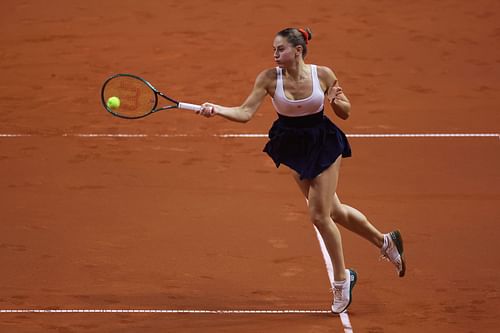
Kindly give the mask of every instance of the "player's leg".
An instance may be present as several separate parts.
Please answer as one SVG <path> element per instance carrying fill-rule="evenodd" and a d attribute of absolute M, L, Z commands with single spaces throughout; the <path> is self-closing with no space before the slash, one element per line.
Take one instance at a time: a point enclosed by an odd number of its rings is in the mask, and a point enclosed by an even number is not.
<path fill-rule="evenodd" d="M 328 251 L 334 267 L 334 275 L 337 280 L 344 280 L 346 277 L 341 235 L 339 230 L 335 224 L 331 217 L 331 198 L 336 190 L 340 165 L 340 158 L 327 169 L 310 181 L 308 196 L 308 203 L 310 219 L 321 235 Z"/>
<path fill-rule="evenodd" d="M 349 305 L 351 301 L 351 293 L 356 281 L 356 273 L 350 270 L 346 270 L 345 266 L 340 232 L 331 217 L 332 204 L 331 199 L 336 190 L 340 166 L 341 156 L 337 161 L 315 178 L 311 180 L 302 180 L 295 174 L 295 179 L 299 185 L 304 194 L 307 194 L 309 212 L 311 220 L 321 235 L 331 259 L 333 266 L 335 279 L 334 286 L 334 301 L 332 307 L 332 311 L 338 313 L 344 311 Z"/>
<path fill-rule="evenodd" d="M 341 203 L 337 194 L 334 193 L 331 216 L 334 221 L 349 230 L 368 240 L 380 249 L 382 256 L 388 259 L 396 268 L 399 276 L 402 277 L 405 275 L 406 266 L 403 251 L 403 242 L 401 234 L 398 230 L 383 234 L 369 222 L 365 215 L 356 209 L 347 205 Z"/>
<path fill-rule="evenodd" d="M 331 218 L 337 223 L 349 230 L 355 233 L 369 241 L 380 249 L 384 243 L 384 235 L 369 222 L 365 215 L 356 209 L 340 202 L 340 201 L 336 192 L 333 196 Z"/>
<path fill-rule="evenodd" d="M 335 162 L 329 168 L 312 180 L 300 179 L 299 175 L 295 173 L 293 175 L 299 187 L 308 201 L 309 216 L 312 222 L 318 230 L 324 241 L 333 264 L 335 278 L 341 280 L 345 279 L 345 267 L 340 233 L 337 227 L 331 218 L 331 197 L 335 191 L 338 180 L 338 173 L 340 165 L 340 158 Z"/>

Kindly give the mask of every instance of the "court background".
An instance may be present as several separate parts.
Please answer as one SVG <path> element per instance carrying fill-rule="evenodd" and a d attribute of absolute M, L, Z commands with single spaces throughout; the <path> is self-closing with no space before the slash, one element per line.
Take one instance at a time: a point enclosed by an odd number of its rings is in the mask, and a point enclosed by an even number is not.
<path fill-rule="evenodd" d="M 332 67 L 353 104 L 352 118 L 345 122 L 328 113 L 346 133 L 499 133 L 499 4 L 494 1 L 289 1 L 280 4 L 267 1 L 47 1 L 5 1 L 0 3 L 0 134 L 31 134 L 29 137 L 0 137 L 1 203 L 0 232 L 0 309 L 48 308 L 229 309 L 328 309 L 330 301 L 327 278 L 319 249 L 303 201 L 285 168 L 277 170 L 261 151 L 266 139 L 222 139 L 210 135 L 230 133 L 265 133 L 276 116 L 269 100 L 245 126 L 215 118 L 208 120 L 183 111 L 159 114 L 139 121 L 123 121 L 103 112 L 98 98 L 101 82 L 112 73 L 129 72 L 141 75 L 172 96 L 194 103 L 209 101 L 229 105 L 242 103 L 259 71 L 272 66 L 272 38 L 283 27 L 309 26 L 314 32 L 306 61 Z M 362 210 L 383 232 L 398 226 L 404 233 L 409 268 L 405 279 L 397 279 L 391 266 L 377 261 L 378 251 L 356 236 L 343 231 L 346 262 L 357 269 L 360 277 L 350 315 L 355 332 L 495 332 L 498 326 L 499 284 L 498 256 L 499 140 L 494 138 L 377 139 L 351 138 L 354 156 L 344 161 L 339 187 L 340 199 Z M 342 328 L 337 316 L 315 315 L 0 314 L 0 329 L 7 332 L 159 332 L 340 332 Z M 74 136 L 79 133 L 148 134 L 142 138 L 91 138 Z M 187 134 L 191 137 L 157 137 L 156 134 Z"/>

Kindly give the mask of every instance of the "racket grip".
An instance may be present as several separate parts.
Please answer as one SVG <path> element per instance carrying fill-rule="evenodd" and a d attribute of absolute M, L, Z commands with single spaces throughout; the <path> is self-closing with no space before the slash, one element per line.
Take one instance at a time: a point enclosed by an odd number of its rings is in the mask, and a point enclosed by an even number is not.
<path fill-rule="evenodd" d="M 197 111 L 201 110 L 202 106 L 200 105 L 179 102 L 178 105 L 178 106 L 180 109 L 184 109 L 188 110 Z"/>

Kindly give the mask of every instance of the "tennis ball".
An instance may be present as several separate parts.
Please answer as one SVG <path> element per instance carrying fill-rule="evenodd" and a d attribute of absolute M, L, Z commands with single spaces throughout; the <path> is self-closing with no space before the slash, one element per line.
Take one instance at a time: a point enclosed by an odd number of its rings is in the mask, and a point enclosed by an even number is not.
<path fill-rule="evenodd" d="M 108 108 L 112 109 L 116 109 L 120 107 L 120 99 L 118 97 L 114 96 L 108 99 L 107 104 Z"/>

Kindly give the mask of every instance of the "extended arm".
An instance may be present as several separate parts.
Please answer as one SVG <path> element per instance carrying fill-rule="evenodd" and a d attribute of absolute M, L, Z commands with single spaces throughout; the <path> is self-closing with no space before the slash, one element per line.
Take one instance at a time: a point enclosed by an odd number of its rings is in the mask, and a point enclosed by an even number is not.
<path fill-rule="evenodd" d="M 204 103 L 202 109 L 199 113 L 208 117 L 215 115 L 219 115 L 229 120 L 239 122 L 247 122 L 251 119 L 262 103 L 267 93 L 267 88 L 269 81 L 268 71 L 262 71 L 257 77 L 253 88 L 250 94 L 241 106 L 233 107 L 228 107 L 210 103 Z"/>

